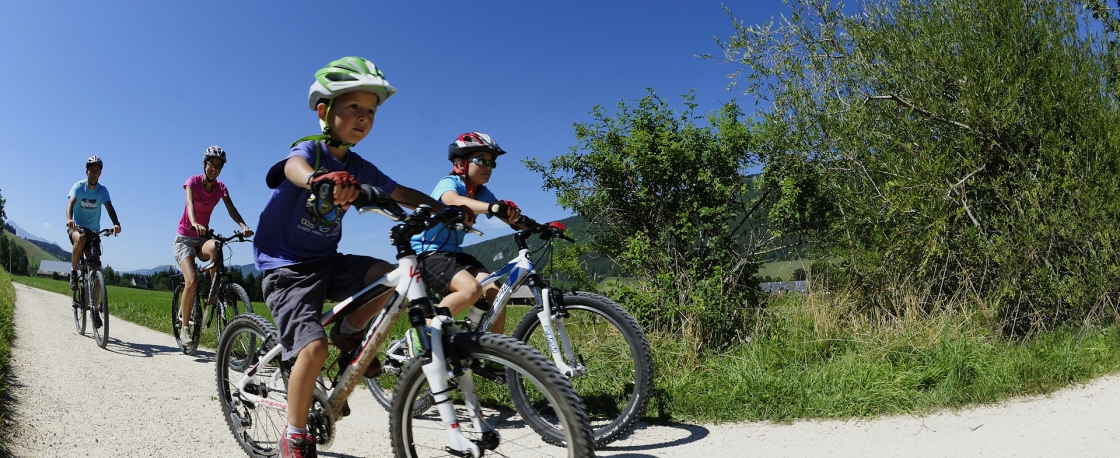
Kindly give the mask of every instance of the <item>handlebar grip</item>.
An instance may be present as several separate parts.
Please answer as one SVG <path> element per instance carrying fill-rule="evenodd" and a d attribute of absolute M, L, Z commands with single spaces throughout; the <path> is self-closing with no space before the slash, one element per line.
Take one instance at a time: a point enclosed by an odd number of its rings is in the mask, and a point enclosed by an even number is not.
<path fill-rule="evenodd" d="M 317 200 L 316 207 L 317 212 L 321 215 L 324 215 L 331 212 L 330 211 L 334 208 L 333 197 L 334 184 L 324 180 L 322 182 L 314 184 L 314 194 Z"/>

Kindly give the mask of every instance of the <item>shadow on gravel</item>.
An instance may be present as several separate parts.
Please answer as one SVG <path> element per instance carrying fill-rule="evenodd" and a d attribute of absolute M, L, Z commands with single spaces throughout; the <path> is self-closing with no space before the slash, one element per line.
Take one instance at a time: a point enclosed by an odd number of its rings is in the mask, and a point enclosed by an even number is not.
<path fill-rule="evenodd" d="M 360 458 L 355 456 L 346 454 L 328 452 L 320 451 L 316 454 L 319 456 L 326 457 L 349 458 Z"/>
<path fill-rule="evenodd" d="M 667 425 L 659 425 L 659 427 L 666 428 L 672 428 L 681 430 L 688 435 L 671 441 L 658 443 L 627 446 L 613 445 L 608 445 L 599 449 L 605 452 L 638 452 L 651 451 L 679 446 L 696 442 L 702 440 L 710 434 L 709 430 L 703 426 L 684 424 L 671 424 Z M 624 453 L 622 454 L 611 454 L 611 458 L 650 458 L 659 456 L 655 454 L 639 453 Z M 645 427 L 640 427 L 628 434 L 626 438 L 632 438 L 641 434 L 641 430 Z"/>
<path fill-rule="evenodd" d="M 23 387 L 14 374 L 8 373 L 4 377 L 0 382 L 5 389 L 0 390 L 0 420 L 0 458 L 14 457 L 13 456 L 8 445 L 13 439 L 14 426 L 18 420 L 14 417 L 16 403 L 19 400 L 11 394 L 15 387 Z"/>
<path fill-rule="evenodd" d="M 104 348 L 108 351 L 126 356 L 137 357 L 152 357 L 158 353 L 179 353 L 179 348 L 176 346 L 124 342 L 114 338 L 110 337 L 109 344 Z"/>

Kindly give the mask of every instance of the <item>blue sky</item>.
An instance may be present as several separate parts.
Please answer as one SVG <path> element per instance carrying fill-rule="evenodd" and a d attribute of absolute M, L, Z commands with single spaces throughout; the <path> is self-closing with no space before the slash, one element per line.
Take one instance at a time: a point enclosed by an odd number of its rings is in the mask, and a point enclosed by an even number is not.
<path fill-rule="evenodd" d="M 202 170 L 202 151 L 215 143 L 227 150 L 229 161 L 221 176 L 246 222 L 254 228 L 269 192 L 262 178 L 269 165 L 284 157 L 291 141 L 319 131 L 305 98 L 315 70 L 338 57 L 356 54 L 374 61 L 399 92 L 380 108 L 373 131 L 355 150 L 403 185 L 427 192 L 450 170 L 445 148 L 459 133 L 475 130 L 491 134 L 507 151 L 488 186 L 498 196 L 516 201 L 528 215 L 542 221 L 570 217 L 541 186 L 541 178 L 520 164 L 522 157 L 551 158 L 575 145 L 572 123 L 589 121 L 592 107 L 641 98 L 649 86 L 670 101 L 695 88 L 700 112 L 712 111 L 736 95 L 724 91 L 733 68 L 694 57 L 703 53 L 720 53 L 712 37 L 726 38 L 734 30 L 719 1 L 621 1 L 297 2 L 293 1 L 89 2 L 0 2 L 0 87 L 5 87 L 8 101 L 0 106 L 0 155 L 8 169 L 0 173 L 0 189 L 8 218 L 31 233 L 65 246 L 65 209 L 69 188 L 84 176 L 84 159 L 96 154 L 106 162 L 101 181 L 109 190 L 123 226 L 121 237 L 105 242 L 106 262 L 124 272 L 173 263 L 172 241 L 184 204 L 183 181 Z M 348 216 L 340 251 L 392 259 L 387 233 L 391 223 L 378 215 Z M 789 10 L 779 1 L 723 1 L 743 22 L 760 23 Z M 221 233 L 231 233 L 236 227 L 220 205 L 210 225 Z M 482 222 L 479 227 L 486 235 L 467 244 L 509 233 L 508 227 Z M 250 244 L 234 245 L 235 264 L 252 263 Z"/>

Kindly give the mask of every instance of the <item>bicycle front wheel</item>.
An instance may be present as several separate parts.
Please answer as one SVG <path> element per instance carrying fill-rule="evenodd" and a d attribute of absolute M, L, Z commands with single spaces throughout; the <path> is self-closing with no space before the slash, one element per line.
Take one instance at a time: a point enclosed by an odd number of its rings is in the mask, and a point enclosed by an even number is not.
<path fill-rule="evenodd" d="M 108 342 L 109 326 L 109 309 L 107 297 L 107 288 L 101 271 L 92 271 L 89 277 L 89 307 L 91 316 L 94 322 L 94 334 L 95 340 L 99 347 L 105 348 Z"/>
<path fill-rule="evenodd" d="M 216 340 L 220 340 L 222 334 L 232 320 L 241 313 L 241 306 L 238 304 L 243 304 L 244 311 L 249 313 L 253 312 L 250 300 L 247 293 L 239 284 L 223 284 L 219 298 L 221 303 L 216 305 L 219 307 L 219 313 L 216 320 L 215 336 Z"/>
<path fill-rule="evenodd" d="M 201 311 L 199 305 L 196 300 L 192 312 L 191 320 L 196 324 L 189 331 L 193 338 L 193 342 L 189 345 L 184 345 L 184 343 L 180 338 L 180 331 L 183 326 L 189 326 L 189 323 L 183 323 L 181 319 L 180 305 L 184 288 L 182 283 L 175 288 L 172 298 L 171 312 L 172 334 L 182 352 L 187 355 L 193 355 L 197 349 L 201 325 Z"/>
<path fill-rule="evenodd" d="M 261 357 L 278 344 L 276 328 L 259 315 L 246 314 L 233 319 L 228 325 L 218 345 L 216 361 L 216 377 L 219 402 L 228 427 L 245 452 L 250 456 L 263 458 L 277 456 L 279 435 L 287 425 L 286 412 L 242 399 L 237 384 L 252 372 L 245 384 L 245 391 L 264 398 L 286 404 L 287 382 L 289 369 L 281 364 L 279 356 L 263 365 L 254 368 Z"/>
<path fill-rule="evenodd" d="M 86 286 L 84 281 L 78 283 L 78 288 L 72 292 L 72 305 L 74 317 L 74 321 L 77 332 L 81 335 L 85 334 L 87 318 L 85 310 L 88 306 L 86 298 Z"/>
<path fill-rule="evenodd" d="M 652 354 L 647 340 L 636 320 L 616 303 L 603 296 L 584 292 L 565 293 L 563 299 L 568 316 L 564 318 L 564 327 L 576 357 L 576 361 L 565 361 L 570 365 L 582 364 L 583 369 L 571 378 L 572 386 L 586 404 L 597 447 L 613 442 L 633 429 L 641 417 L 652 395 L 653 375 Z M 548 439 L 555 441 L 561 439 L 551 424 L 552 413 L 533 398 L 517 374 L 510 374 L 510 394 L 533 427 Z M 548 340 L 537 317 L 542 307 L 536 304 L 516 327 L 513 336 L 545 354 L 549 353 Z"/>
<path fill-rule="evenodd" d="M 471 418 L 460 389 L 461 378 L 449 379 L 450 402 L 455 411 L 458 428 L 469 440 L 494 456 L 565 457 L 594 457 L 593 440 L 583 404 L 565 377 L 542 355 L 523 343 L 501 335 L 482 333 L 460 333 L 451 337 L 447 350 L 470 371 L 481 409 L 481 417 L 497 436 L 486 433 Z M 431 358 L 414 358 L 405 368 L 398 381 L 390 414 L 390 434 L 395 457 L 402 458 L 460 456 L 447 451 L 448 432 L 435 406 L 416 414 L 416 404 L 430 388 L 422 368 Z M 558 447 L 545 443 L 539 435 L 531 429 L 513 406 L 502 377 L 507 371 L 517 373 L 521 379 L 543 403 L 550 405 L 559 436 L 563 438 Z"/>

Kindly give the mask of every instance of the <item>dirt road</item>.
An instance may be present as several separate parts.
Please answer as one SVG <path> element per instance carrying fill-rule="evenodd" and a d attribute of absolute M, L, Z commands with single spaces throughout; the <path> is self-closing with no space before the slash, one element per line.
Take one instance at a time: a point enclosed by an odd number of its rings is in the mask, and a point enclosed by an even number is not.
<path fill-rule="evenodd" d="M 170 333 L 153 331 L 119 320 L 112 320 L 108 349 L 99 349 L 91 337 L 78 335 L 73 327 L 68 297 L 16 284 L 15 341 L 12 354 L 14 413 L 12 425 L 4 425 L 15 457 L 245 457 L 224 423 L 215 396 L 213 350 L 201 349 L 193 358 L 180 354 Z M 1000 405 L 919 417 L 903 416 L 864 421 L 814 421 L 783 425 L 756 423 L 701 425 L 642 426 L 636 432 L 597 454 L 606 457 L 891 457 L 900 456 L 923 457 L 1049 457 L 1053 456 L 1120 457 L 1120 376 L 1113 375 L 1042 398 L 1019 399 Z M 365 392 L 357 392 L 349 400 L 354 413 L 338 423 L 338 440 L 322 457 L 389 457 L 387 415 Z"/>

